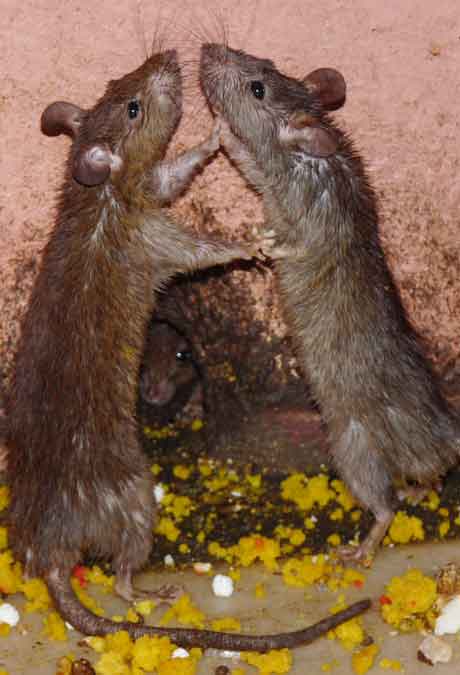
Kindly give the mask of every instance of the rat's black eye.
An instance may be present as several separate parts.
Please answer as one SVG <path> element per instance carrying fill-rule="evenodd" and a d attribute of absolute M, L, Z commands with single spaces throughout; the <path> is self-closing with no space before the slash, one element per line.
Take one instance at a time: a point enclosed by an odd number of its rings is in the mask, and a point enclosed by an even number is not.
<path fill-rule="evenodd" d="M 186 350 L 181 350 L 183 351 L 178 351 L 176 354 L 176 359 L 180 361 L 187 361 L 192 359 L 192 355 L 190 351 Z"/>
<path fill-rule="evenodd" d="M 140 111 L 140 106 L 139 102 L 135 99 L 129 101 L 127 107 L 129 119 L 133 119 L 137 117 Z"/>
<path fill-rule="evenodd" d="M 262 81 L 252 81 L 250 85 L 253 95 L 258 99 L 263 99 L 265 95 L 265 87 Z"/>

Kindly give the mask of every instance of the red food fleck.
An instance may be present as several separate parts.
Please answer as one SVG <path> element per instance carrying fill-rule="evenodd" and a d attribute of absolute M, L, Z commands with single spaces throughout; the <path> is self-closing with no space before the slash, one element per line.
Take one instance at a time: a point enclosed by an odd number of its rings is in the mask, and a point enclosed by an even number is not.
<path fill-rule="evenodd" d="M 379 601 L 382 606 L 385 605 L 392 604 L 392 599 L 389 597 L 385 595 L 381 595 L 383 596 L 380 596 Z"/>
<path fill-rule="evenodd" d="M 256 538 L 255 541 L 255 548 L 258 549 L 263 549 L 265 545 L 264 540 L 260 538 Z"/>
<path fill-rule="evenodd" d="M 75 567 L 73 571 L 73 575 L 78 581 L 81 587 L 85 587 L 86 586 L 88 582 L 86 576 L 88 572 L 88 568 L 84 566 L 80 565 L 75 566 Z"/>
<path fill-rule="evenodd" d="M 355 586 L 357 588 L 362 588 L 364 584 L 363 580 L 358 580 L 360 579 L 353 581 L 353 586 Z"/>

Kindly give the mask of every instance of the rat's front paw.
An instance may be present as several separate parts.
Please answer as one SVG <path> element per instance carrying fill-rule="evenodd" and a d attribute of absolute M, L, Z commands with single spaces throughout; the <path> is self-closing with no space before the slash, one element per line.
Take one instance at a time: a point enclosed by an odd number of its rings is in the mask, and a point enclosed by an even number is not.
<path fill-rule="evenodd" d="M 277 242 L 276 234 L 274 230 L 265 230 L 259 239 L 254 242 L 254 246 L 257 248 L 259 257 L 262 256 L 269 258 L 276 259 L 285 258 L 291 255 L 291 250 L 287 246 L 279 245 Z"/>

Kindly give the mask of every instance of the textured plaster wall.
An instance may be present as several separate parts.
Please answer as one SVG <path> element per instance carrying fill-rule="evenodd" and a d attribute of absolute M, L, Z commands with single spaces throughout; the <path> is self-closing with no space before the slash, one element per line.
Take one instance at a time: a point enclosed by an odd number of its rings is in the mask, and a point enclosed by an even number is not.
<path fill-rule="evenodd" d="M 299 76 L 320 65 L 338 67 L 348 81 L 348 101 L 337 117 L 352 133 L 368 161 L 373 180 L 382 199 L 382 231 L 393 268 L 411 315 L 419 328 L 436 346 L 460 348 L 460 244 L 459 209 L 460 31 L 458 0 L 439 0 L 435 3 L 421 0 L 325 0 L 316 3 L 303 0 L 203 0 L 199 2 L 112 0 L 58 2 L 54 0 L 1 0 L 0 41 L 3 50 L 0 95 L 0 215 L 0 272 L 2 280 L 0 299 L 0 349 L 11 351 L 17 336 L 16 322 L 27 296 L 28 284 L 34 273 L 34 264 L 53 219 L 54 192 L 61 176 L 68 138 L 48 139 L 40 134 L 38 124 L 42 109 L 52 100 L 65 98 L 84 106 L 98 98 L 107 80 L 138 66 L 157 28 L 169 45 L 177 45 L 191 72 L 198 53 L 201 34 L 219 39 L 215 16 L 220 15 L 227 27 L 231 44 L 275 60 L 282 69 Z M 197 179 L 192 190 L 175 208 L 185 219 L 195 205 L 211 207 L 233 237 L 261 222 L 260 205 L 222 155 Z M 172 152 L 196 142 L 210 129 L 211 119 L 191 78 L 185 113 Z M 264 286 L 258 288 L 263 302 Z"/>

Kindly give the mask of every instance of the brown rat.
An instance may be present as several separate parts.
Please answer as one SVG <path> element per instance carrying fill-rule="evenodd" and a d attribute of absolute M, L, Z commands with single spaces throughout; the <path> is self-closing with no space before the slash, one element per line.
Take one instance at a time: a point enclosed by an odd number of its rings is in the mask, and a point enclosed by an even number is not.
<path fill-rule="evenodd" d="M 339 107 L 344 100 L 344 77 L 331 70 L 325 78 L 320 71 L 302 81 L 281 74 L 271 62 L 222 45 L 210 44 L 202 45 L 201 82 L 211 108 L 225 120 L 224 147 L 246 178 L 262 195 L 267 226 L 272 229 L 276 272 L 287 317 L 298 347 L 300 360 L 328 428 L 333 464 L 357 499 L 375 515 L 375 522 L 367 538 L 357 548 L 345 547 L 342 556 L 363 560 L 376 549 L 393 518 L 394 482 L 408 480 L 423 485 L 432 484 L 458 461 L 460 446 L 460 419 L 444 398 L 404 310 L 379 240 L 376 198 L 361 160 L 348 136 L 333 124 L 325 111 Z"/>
<path fill-rule="evenodd" d="M 272 637 L 239 636 L 185 629 L 169 629 L 114 622 L 94 615 L 79 603 L 70 586 L 71 569 L 87 554 L 111 559 L 116 574 L 116 591 L 129 601 L 133 596 L 131 575 L 146 563 L 152 544 L 152 529 L 155 513 L 152 476 L 139 444 L 135 415 L 138 374 L 146 327 L 154 306 L 154 290 L 161 289 L 174 274 L 252 256 L 246 247 L 191 236 L 161 208 L 186 187 L 197 169 L 213 154 L 217 145 L 216 135 L 172 161 L 163 157 L 181 114 L 181 78 L 175 50 L 149 57 L 141 67 L 118 80 L 110 82 L 103 97 L 89 111 L 61 101 L 48 107 L 42 117 L 42 129 L 47 135 L 68 134 L 73 140 L 58 204 L 56 222 L 47 245 L 23 324 L 7 408 L 10 452 L 8 475 L 12 494 L 9 515 L 11 543 L 17 558 L 24 562 L 26 574 L 43 576 L 60 614 L 77 629 L 88 634 L 105 634 L 125 629 L 134 637 L 146 634 L 168 635 L 175 643 L 230 649 L 265 649 L 308 641 L 318 634 L 317 626 L 298 633 Z M 325 630 L 368 607 L 365 601 L 328 620 Z"/>
<path fill-rule="evenodd" d="M 167 422 L 175 417 L 179 417 L 181 421 L 187 421 L 203 415 L 203 387 L 199 368 L 193 357 L 191 344 L 183 334 L 171 324 L 165 321 L 153 320 L 148 327 L 146 342 L 143 355 L 140 374 L 139 391 L 141 399 L 146 403 L 158 418 L 160 422 Z"/>

